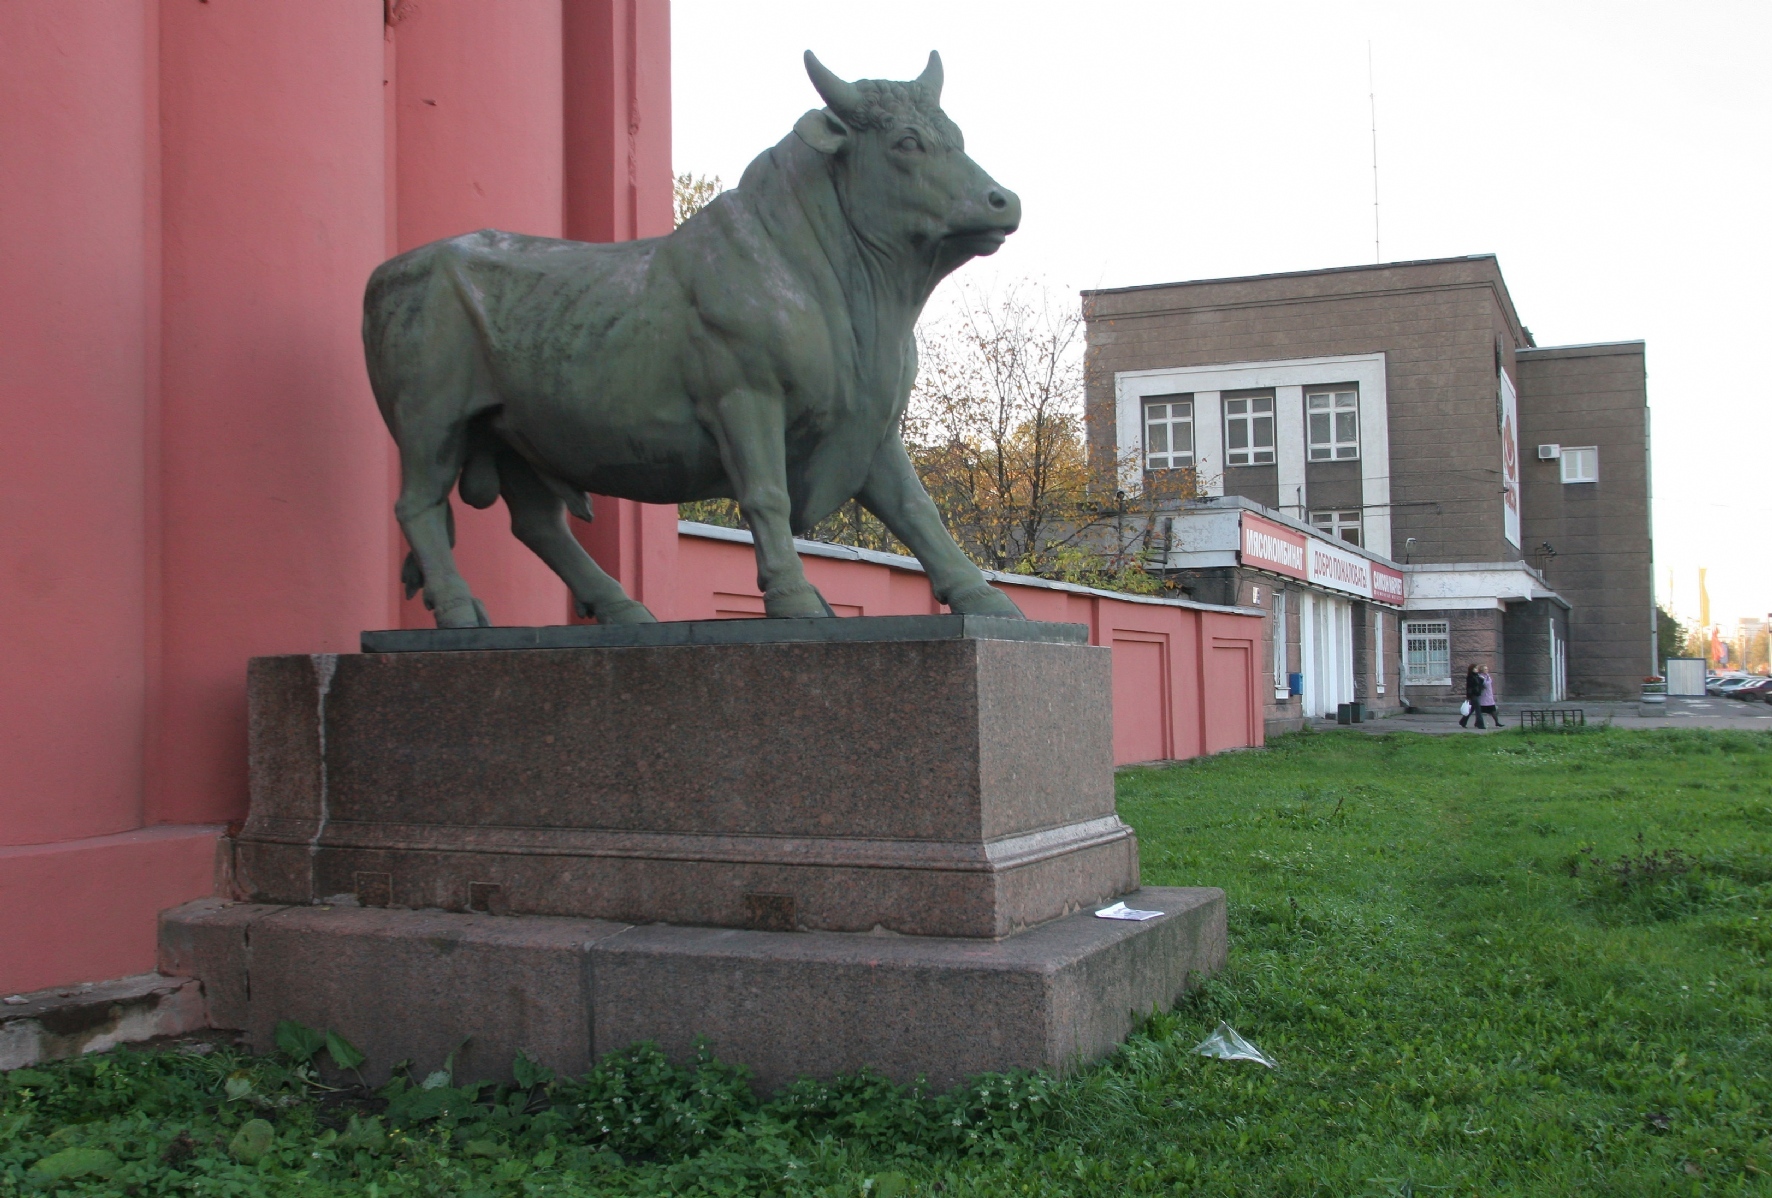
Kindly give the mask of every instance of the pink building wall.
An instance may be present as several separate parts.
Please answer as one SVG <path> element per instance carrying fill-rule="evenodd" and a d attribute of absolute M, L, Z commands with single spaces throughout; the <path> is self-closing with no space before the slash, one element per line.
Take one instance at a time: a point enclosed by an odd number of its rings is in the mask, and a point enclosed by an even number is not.
<path fill-rule="evenodd" d="M 0 176 L 0 226 L 10 231 L 0 309 L 8 347 L 0 388 L 16 452 L 0 479 L 0 598 L 9 613 L 0 664 L 0 910 L 0 992 L 107 978 L 152 969 L 154 912 L 210 890 L 215 832 L 245 813 L 244 662 L 255 654 L 353 650 L 360 629 L 428 621 L 398 595 L 393 452 L 365 381 L 359 332 L 362 288 L 371 268 L 400 248 L 485 226 L 604 239 L 669 231 L 668 0 L 501 0 L 494 19 L 474 0 L 270 4 L 173 0 L 15 0 L 0 6 Z M 497 510 L 463 513 L 463 560 L 501 622 L 561 622 L 567 611 L 562 585 L 511 538 Z M 644 548 L 609 532 L 597 551 L 645 562 Z"/>
<path fill-rule="evenodd" d="M 1262 627 L 1260 616 L 1187 601 L 1145 599 L 1010 575 L 993 575 L 993 582 L 1007 593 L 1030 619 L 1084 624 L 1091 643 L 1113 649 L 1116 763 L 1184 758 L 1263 743 L 1263 722 L 1257 683 Z M 909 559 L 800 542 L 806 574 L 839 616 L 937 614 L 943 612 L 924 576 Z M 673 587 L 673 619 L 761 618 L 764 600 L 755 585 L 755 559 L 746 534 L 697 527 L 678 538 L 678 581 Z"/>
<path fill-rule="evenodd" d="M 12 0 L 0 6 L 0 178 L 0 227 L 9 231 L 0 313 L 8 347 L 0 388 L 15 449 L 0 476 L 0 599 L 7 611 L 0 675 L 0 994 L 151 970 L 156 912 L 211 890 L 215 835 L 246 812 L 244 665 L 254 654 L 354 651 L 362 628 L 428 625 L 422 605 L 401 599 L 396 578 L 404 548 L 390 514 L 398 473 L 363 370 L 359 333 L 361 290 L 372 267 L 400 249 L 485 226 L 603 241 L 661 234 L 671 229 L 669 0 L 394 0 L 305 0 L 300 4 L 194 0 Z M 1217 693 L 1253 696 L 1255 621 L 1236 614 L 1014 585 L 1030 617 L 1079 620 L 1115 652 L 1118 758 L 1180 757 L 1260 740 L 1260 721 Z M 597 522 L 576 530 L 596 558 L 663 619 L 759 612 L 750 547 L 678 534 L 674 509 L 599 498 Z M 559 623 L 570 617 L 563 586 L 509 535 L 503 511 L 458 508 L 463 568 L 499 623 Z M 813 557 L 807 573 L 845 615 L 935 610 L 922 575 L 876 563 Z"/>

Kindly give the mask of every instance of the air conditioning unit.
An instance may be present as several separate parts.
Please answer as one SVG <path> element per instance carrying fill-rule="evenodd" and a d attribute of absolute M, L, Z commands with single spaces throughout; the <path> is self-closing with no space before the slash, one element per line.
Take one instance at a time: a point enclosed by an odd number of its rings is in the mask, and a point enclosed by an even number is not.
<path fill-rule="evenodd" d="M 1557 444 L 1540 444 L 1537 448 L 1537 458 L 1542 461 L 1555 460 L 1560 459 L 1561 447 Z"/>

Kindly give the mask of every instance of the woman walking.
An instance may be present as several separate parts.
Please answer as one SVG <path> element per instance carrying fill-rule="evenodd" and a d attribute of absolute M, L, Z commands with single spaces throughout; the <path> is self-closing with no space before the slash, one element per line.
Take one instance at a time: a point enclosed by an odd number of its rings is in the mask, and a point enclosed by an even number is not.
<path fill-rule="evenodd" d="M 1497 703 L 1493 679 L 1486 664 L 1480 672 L 1482 687 L 1478 705 L 1478 729 L 1482 728 L 1482 714 L 1489 715 L 1495 727 L 1501 729 L 1497 708 Z"/>
<path fill-rule="evenodd" d="M 1483 728 L 1481 703 L 1483 699 L 1485 685 L 1483 673 L 1477 663 L 1472 663 L 1468 669 L 1465 681 L 1465 700 L 1459 723 L 1461 727 L 1469 727 L 1468 722 L 1473 714 L 1476 718 L 1479 731 Z"/>

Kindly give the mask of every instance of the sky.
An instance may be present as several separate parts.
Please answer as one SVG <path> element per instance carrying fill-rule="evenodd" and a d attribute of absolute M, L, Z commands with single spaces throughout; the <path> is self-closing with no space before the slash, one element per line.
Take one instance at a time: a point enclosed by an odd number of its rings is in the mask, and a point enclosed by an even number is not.
<path fill-rule="evenodd" d="M 945 62 L 944 110 L 962 127 L 971 157 L 1023 200 L 1024 224 L 1002 251 L 957 273 L 987 286 L 1027 277 L 1060 291 L 1390 261 L 1495 252 L 1520 315 L 1540 345 L 1643 339 L 1648 343 L 1657 596 L 1695 619 L 1698 567 L 1706 567 L 1714 621 L 1772 612 L 1772 374 L 1760 360 L 1772 342 L 1772 4 L 1689 1 L 1678 3 L 1147 3 L 1139 0 L 1045 3 L 672 0 L 674 167 L 735 183 L 747 162 L 819 102 L 800 64 L 805 48 L 844 78 L 915 78 L 933 48 Z M 1378 246 L 1374 249 L 1373 109 L 1377 125 Z"/>

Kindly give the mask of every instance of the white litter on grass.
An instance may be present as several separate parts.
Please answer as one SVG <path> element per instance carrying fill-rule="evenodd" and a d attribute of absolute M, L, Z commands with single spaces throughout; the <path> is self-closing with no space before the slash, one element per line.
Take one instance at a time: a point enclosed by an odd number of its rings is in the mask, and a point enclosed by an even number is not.
<path fill-rule="evenodd" d="M 1123 902 L 1117 902 L 1094 913 L 1096 918 L 1138 921 L 1142 921 L 1160 917 L 1164 912 L 1153 910 L 1142 910 L 1127 908 Z"/>
<path fill-rule="evenodd" d="M 1275 1063 L 1251 1043 L 1243 1038 L 1227 1023 L 1222 1021 L 1213 1033 L 1195 1047 L 1194 1052 L 1200 1055 L 1225 1060 L 1246 1060 L 1255 1062 L 1271 1069 L 1276 1067 Z"/>

